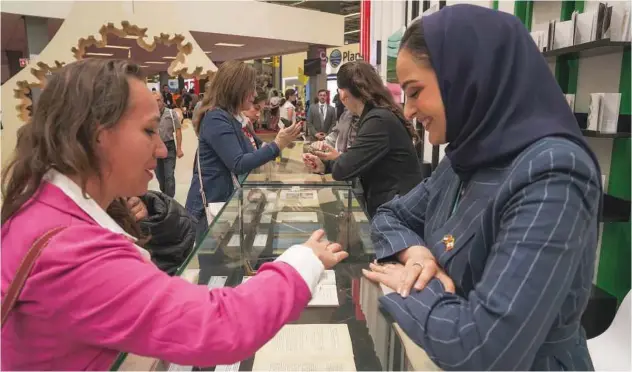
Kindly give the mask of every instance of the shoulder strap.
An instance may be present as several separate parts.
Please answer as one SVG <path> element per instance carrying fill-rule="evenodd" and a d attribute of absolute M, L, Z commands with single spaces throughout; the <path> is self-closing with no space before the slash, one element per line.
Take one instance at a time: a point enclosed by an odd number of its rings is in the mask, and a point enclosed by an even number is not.
<path fill-rule="evenodd" d="M 176 132 L 175 121 L 173 115 L 173 111 L 172 109 L 168 109 L 171 117 L 173 129 L 173 132 Z"/>
<path fill-rule="evenodd" d="M 3 326 L 10 312 L 15 305 L 28 277 L 34 266 L 37 259 L 46 245 L 47 245 L 51 238 L 64 229 L 65 227 L 61 226 L 50 230 L 38 238 L 31 247 L 22 260 L 11 283 L 10 284 L 1 306 L 1 326 Z"/>

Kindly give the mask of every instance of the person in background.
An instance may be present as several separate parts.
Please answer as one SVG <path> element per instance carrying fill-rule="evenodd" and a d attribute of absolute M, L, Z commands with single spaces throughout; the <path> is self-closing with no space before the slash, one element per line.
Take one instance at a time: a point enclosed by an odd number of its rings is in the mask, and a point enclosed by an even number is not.
<path fill-rule="evenodd" d="M 340 95 L 337 93 L 334 97 L 332 101 L 334 105 L 336 112 L 336 120 L 338 121 L 345 110 L 345 106 L 343 104 L 340 99 Z"/>
<path fill-rule="evenodd" d="M 306 243 L 289 248 L 273 262 L 264 264 L 251 280 L 234 288 L 207 288 L 164 273 L 151 262 L 149 252 L 141 247 L 131 228 L 139 229 L 131 213 L 122 213 L 115 219 L 107 213 L 112 203 L 146 193 L 157 159 L 167 156 L 167 150 L 158 133 L 159 119 L 157 102 L 146 87 L 140 66 L 121 60 L 89 58 L 65 65 L 49 77 L 30 122 L 20 128 L 14 156 L 3 171 L 3 203 L 1 209 L 1 285 L 3 307 L 7 300 L 8 289 L 14 287 L 17 274 L 27 277 L 26 284 L 7 313 L 1 335 L 2 349 L 1 370 L 109 370 L 121 351 L 186 365 L 203 366 L 228 365 L 249 358 L 278 332 L 284 324 L 297 319 L 310 300 L 325 269 L 330 268 L 347 256 L 340 246 L 323 240 L 324 230 L 316 231 Z M 29 250 L 40 238 L 46 244 L 30 272 L 18 272 L 18 267 Z"/>
<path fill-rule="evenodd" d="M 357 136 L 346 152 L 341 153 L 331 146 L 327 146 L 326 151 L 317 151 L 313 154 L 304 154 L 303 158 L 306 166 L 314 173 L 330 172 L 335 180 L 351 180 L 358 176 L 363 190 L 368 215 L 372 217 L 379 206 L 399 195 L 404 195 L 414 188 L 421 180 L 421 168 L 413 146 L 413 140 L 416 134 L 411 124 L 405 119 L 401 107 L 395 103 L 392 96 L 373 67 L 365 61 L 353 61 L 342 65 L 337 74 L 338 89 L 341 101 L 350 112 L 359 117 Z"/>
<path fill-rule="evenodd" d="M 327 103 L 327 96 L 328 92 L 325 88 L 318 91 L 318 103 L 311 105 L 307 118 L 308 136 L 314 137 L 319 141 L 324 139 L 336 122 L 336 113 L 334 108 Z"/>
<path fill-rule="evenodd" d="M 374 272 L 364 272 L 369 278 L 386 283 L 398 291 L 379 300 L 413 341 L 420 345 L 439 368 L 446 370 L 594 370 L 581 323 L 582 314 L 590 298 L 598 238 L 600 206 L 603 193 L 598 162 L 581 133 L 580 128 L 544 58 L 521 21 L 513 15 L 481 7 L 463 4 L 450 6 L 410 24 L 401 40 L 396 67 L 397 77 L 406 95 L 406 116 L 422 122 L 432 146 L 448 143 L 446 155 L 431 176 L 409 193 L 381 207 L 373 219 L 372 236 L 378 258 L 402 263 L 373 267 Z"/>
<path fill-rule="evenodd" d="M 250 109 L 255 98 L 255 88 L 256 72 L 251 66 L 242 62 L 229 61 L 222 64 L 215 75 L 210 91 L 213 96 L 211 109 L 201 113 L 201 124 L 199 128 L 199 143 L 198 152 L 201 174 L 197 166 L 195 166 L 186 202 L 186 208 L 198 221 L 198 238 L 203 237 L 211 221 L 207 221 L 202 191 L 207 203 L 227 202 L 239 183 L 236 176 L 246 174 L 252 170 L 276 158 L 282 149 L 289 145 L 301 132 L 301 124 L 292 125 L 278 133 L 274 141 L 268 145 L 256 150 L 242 130 L 244 123 L 242 112 Z M 202 189 L 200 185 L 200 177 L 202 181 Z"/>
<path fill-rule="evenodd" d="M 341 153 L 346 152 L 353 143 L 357 134 L 359 117 L 348 110 L 345 111 L 336 125 L 326 137 L 323 141 L 318 141 L 314 142 L 310 145 L 314 150 L 323 151 L 328 147 L 332 147 L 337 151 Z"/>
<path fill-rule="evenodd" d="M 282 129 L 290 126 L 296 123 L 296 111 L 295 106 L 297 99 L 296 91 L 293 89 L 287 89 L 285 92 L 285 102 L 281 103 L 281 106 L 279 111 L 280 119 L 279 125 Z"/>
<path fill-rule="evenodd" d="M 242 112 L 242 115 L 247 119 L 246 126 L 242 128 L 246 136 L 250 139 L 252 144 L 255 149 L 259 149 L 266 144 L 256 135 L 256 129 L 261 116 L 262 104 L 264 104 L 267 98 L 265 94 L 261 93 L 256 95 L 250 108 Z"/>
<path fill-rule="evenodd" d="M 141 229 L 136 235 L 143 236 L 143 247 L 151 253 L 151 260 L 162 271 L 170 275 L 174 275 L 189 255 L 194 247 L 197 221 L 189 215 L 185 208 L 174 199 L 162 193 L 155 191 L 149 191 L 142 196 L 129 198 L 126 202 L 128 211 L 122 210 L 117 210 L 121 204 L 112 203 L 106 212 L 116 220 L 117 213 L 131 213 Z"/>
<path fill-rule="evenodd" d="M 194 110 L 192 122 L 193 127 L 196 135 L 199 135 L 200 129 L 201 120 L 204 113 L 210 110 L 214 107 L 214 96 L 211 90 L 213 88 L 212 83 L 215 75 L 205 83 L 205 90 L 204 97 L 199 101 L 197 106 Z"/>
<path fill-rule="evenodd" d="M 279 128 L 280 114 L 281 99 L 277 90 L 274 89 L 270 92 L 271 96 L 269 99 L 270 115 L 269 125 L 268 129 L 276 132 Z"/>
<path fill-rule="evenodd" d="M 172 94 L 167 84 L 165 84 L 164 86 L 163 84 L 162 96 L 163 102 L 166 107 L 170 109 L 174 108 L 174 106 L 175 102 Z"/>
<path fill-rule="evenodd" d="M 157 160 L 157 165 L 155 169 L 156 177 L 159 183 L 160 191 L 171 197 L 174 197 L 176 185 L 175 176 L 176 158 L 182 158 L 183 155 L 182 144 L 181 121 L 177 113 L 165 106 L 160 96 L 154 96 L 157 103 L 160 116 L 159 131 L 159 135 L 167 149 L 167 156 Z"/>

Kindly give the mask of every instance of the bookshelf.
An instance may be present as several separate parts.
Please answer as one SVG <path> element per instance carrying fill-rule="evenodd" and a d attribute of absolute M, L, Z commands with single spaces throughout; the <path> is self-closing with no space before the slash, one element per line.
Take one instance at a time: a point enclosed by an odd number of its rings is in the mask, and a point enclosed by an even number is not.
<path fill-rule="evenodd" d="M 602 39 L 580 44 L 579 44 L 563 48 L 548 50 L 543 52 L 543 55 L 547 58 L 552 58 L 577 53 L 581 54 L 582 57 L 589 56 L 593 56 L 621 52 L 625 48 L 630 48 L 631 42 L 626 42 L 612 41 L 608 39 Z"/>

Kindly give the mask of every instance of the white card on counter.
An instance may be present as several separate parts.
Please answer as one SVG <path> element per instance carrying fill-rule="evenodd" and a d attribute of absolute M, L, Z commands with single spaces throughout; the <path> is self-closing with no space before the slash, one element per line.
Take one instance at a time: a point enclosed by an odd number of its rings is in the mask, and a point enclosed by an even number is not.
<path fill-rule="evenodd" d="M 232 247 L 236 247 L 240 246 L 240 238 L 238 234 L 234 234 L 231 238 L 228 243 L 228 246 Z"/>
<path fill-rule="evenodd" d="M 278 199 L 277 198 L 277 194 L 276 192 L 272 192 L 267 194 L 267 200 L 271 200 L 270 201 Z"/>
<path fill-rule="evenodd" d="M 192 371 L 193 367 L 194 366 L 184 366 L 173 363 L 171 363 L 168 369 L 169 372 L 185 372 Z"/>
<path fill-rule="evenodd" d="M 309 222 L 318 223 L 318 216 L 316 212 L 279 212 L 276 218 L 277 222 Z"/>
<path fill-rule="evenodd" d="M 242 282 L 241 282 L 242 284 L 251 279 L 254 276 L 245 276 L 242 278 Z"/>
<path fill-rule="evenodd" d="M 268 224 L 272 222 L 272 216 L 269 214 L 264 214 L 266 215 L 262 215 L 260 222 L 260 223 L 264 224 Z"/>
<path fill-rule="evenodd" d="M 349 196 L 349 191 L 347 191 L 339 190 L 338 193 L 340 197 L 341 200 L 347 200 Z"/>
<path fill-rule="evenodd" d="M 339 303 L 337 289 L 336 285 L 327 285 L 319 284 L 313 296 L 311 301 L 308 303 L 308 307 L 338 307 Z"/>
<path fill-rule="evenodd" d="M 320 285 L 335 285 L 336 283 L 335 275 L 335 271 L 333 270 L 325 270 L 321 276 L 318 283 Z"/>
<path fill-rule="evenodd" d="M 241 362 L 239 362 L 229 365 L 219 365 L 215 367 L 215 372 L 235 372 L 239 371 L 240 363 Z"/>
<path fill-rule="evenodd" d="M 227 280 L 227 276 L 211 276 L 207 286 L 210 289 L 216 288 L 220 288 L 224 287 Z"/>
<path fill-rule="evenodd" d="M 267 234 L 257 234 L 255 237 L 254 241 L 253 246 L 257 247 L 261 247 L 266 245 L 268 236 Z"/>

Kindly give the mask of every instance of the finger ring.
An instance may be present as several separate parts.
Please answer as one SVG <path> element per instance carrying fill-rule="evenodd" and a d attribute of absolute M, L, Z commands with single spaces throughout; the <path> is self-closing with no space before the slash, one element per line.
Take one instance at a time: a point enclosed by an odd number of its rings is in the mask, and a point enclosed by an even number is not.
<path fill-rule="evenodd" d="M 414 266 L 416 265 L 419 266 L 422 271 L 424 269 L 424 265 L 420 262 L 415 262 L 411 265 Z"/>

